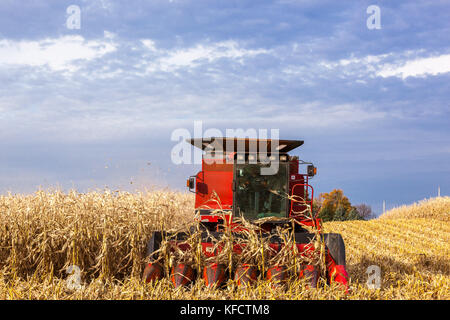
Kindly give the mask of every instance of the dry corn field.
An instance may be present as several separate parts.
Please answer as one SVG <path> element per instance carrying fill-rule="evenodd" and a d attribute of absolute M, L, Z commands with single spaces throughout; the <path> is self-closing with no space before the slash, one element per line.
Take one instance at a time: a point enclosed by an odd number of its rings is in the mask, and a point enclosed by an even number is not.
<path fill-rule="evenodd" d="M 336 232 L 342 235 L 346 245 L 347 269 L 351 279 L 348 295 L 341 289 L 322 282 L 317 289 L 307 289 L 302 282 L 292 279 L 285 288 L 275 288 L 265 280 L 259 280 L 250 288 L 237 288 L 230 286 L 224 289 L 207 289 L 200 280 L 195 281 L 191 287 L 174 289 L 168 278 L 146 285 L 140 280 L 145 263 L 146 245 L 152 230 L 178 228 L 191 223 L 194 217 L 192 195 L 165 190 L 133 194 L 121 192 L 104 191 L 81 194 L 76 192 L 40 191 L 32 195 L 6 195 L 0 197 L 0 299 L 441 299 L 450 300 L 450 221 L 450 197 L 431 199 L 411 206 L 394 209 L 376 220 L 364 221 L 330 222 L 324 224 L 324 232 Z M 367 270 L 372 264 L 381 268 L 381 289 L 369 289 L 366 284 L 368 277 Z M 68 287 L 68 276 L 66 272 L 69 266 L 78 266 L 81 272 L 81 288 Z"/>

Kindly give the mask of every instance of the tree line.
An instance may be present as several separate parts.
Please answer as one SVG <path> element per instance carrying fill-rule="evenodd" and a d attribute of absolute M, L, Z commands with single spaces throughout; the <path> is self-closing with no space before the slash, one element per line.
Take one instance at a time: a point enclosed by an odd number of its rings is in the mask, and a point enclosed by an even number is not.
<path fill-rule="evenodd" d="M 318 216 L 323 222 L 330 221 L 362 220 L 368 220 L 375 217 L 370 206 L 363 204 L 352 206 L 348 198 L 344 195 L 342 190 L 338 189 L 335 189 L 328 193 L 321 193 L 319 198 L 314 199 L 312 208 L 313 214 Z"/>

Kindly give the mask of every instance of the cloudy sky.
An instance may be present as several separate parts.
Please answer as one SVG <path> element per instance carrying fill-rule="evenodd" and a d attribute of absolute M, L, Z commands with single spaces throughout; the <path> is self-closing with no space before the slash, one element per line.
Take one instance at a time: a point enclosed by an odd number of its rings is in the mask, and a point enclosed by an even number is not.
<path fill-rule="evenodd" d="M 305 144 L 294 153 L 307 161 L 313 161 L 319 170 L 313 182 L 318 193 L 341 188 L 353 204 L 366 203 L 379 213 L 384 199 L 388 208 L 436 195 L 439 185 L 443 194 L 450 194 L 450 5 L 447 1 L 407 1 L 223 0 L 158 0 L 136 1 L 86 0 L 21 1 L 3 0 L 0 6 L 0 192 L 29 193 L 40 187 L 74 188 L 83 191 L 106 187 L 131 191 L 144 188 L 163 187 L 183 189 L 186 177 L 198 171 L 198 166 L 172 164 L 171 151 L 177 142 L 171 141 L 171 133 L 178 128 L 185 128 L 194 135 L 194 121 L 202 121 L 202 129 L 280 129 L 280 138 L 305 140 Z M 372 4 L 379 8 L 379 21 L 369 9 Z"/>

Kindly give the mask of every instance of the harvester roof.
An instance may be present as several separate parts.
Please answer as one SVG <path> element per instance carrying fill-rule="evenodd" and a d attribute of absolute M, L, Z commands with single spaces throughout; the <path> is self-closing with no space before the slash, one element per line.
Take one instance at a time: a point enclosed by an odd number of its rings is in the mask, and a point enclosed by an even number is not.
<path fill-rule="evenodd" d="M 252 148 L 258 148 L 257 152 L 259 152 L 260 143 L 266 144 L 266 151 L 270 151 L 273 139 L 254 139 L 248 138 L 226 137 L 212 137 L 210 138 L 199 138 L 187 139 L 186 141 L 199 148 L 206 151 L 210 148 L 216 151 L 221 151 L 228 152 L 226 151 L 237 152 L 248 152 Z M 304 141 L 300 140 L 278 140 L 278 144 L 277 151 L 281 153 L 285 153 L 290 151 L 302 145 L 303 145 Z M 227 150 L 227 148 L 234 148 L 231 150 Z"/>

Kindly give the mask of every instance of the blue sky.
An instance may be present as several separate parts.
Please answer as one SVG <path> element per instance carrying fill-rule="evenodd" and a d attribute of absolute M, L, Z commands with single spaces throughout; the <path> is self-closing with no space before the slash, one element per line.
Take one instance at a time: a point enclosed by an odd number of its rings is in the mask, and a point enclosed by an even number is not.
<path fill-rule="evenodd" d="M 202 121 L 204 129 L 280 129 L 280 138 L 305 140 L 305 144 L 294 153 L 307 161 L 313 161 L 319 169 L 313 181 L 317 193 L 342 188 L 353 204 L 366 203 L 379 213 L 384 199 L 388 208 L 436 195 L 439 185 L 443 195 L 450 194 L 450 4 L 446 1 L 216 1 L 208 0 L 108 1 L 3 1 L 0 6 L 0 192 L 29 193 L 41 187 L 73 188 L 82 191 L 106 187 L 131 191 L 156 186 L 183 189 L 186 177 L 198 171 L 198 165 L 173 165 L 170 152 L 176 143 L 170 140 L 173 130 L 184 127 L 193 133 L 194 121 Z M 71 4 L 80 7 L 81 29 L 67 29 L 67 9 Z M 380 7 L 381 29 L 369 29 L 366 22 L 370 15 L 366 10 L 371 4 Z"/>

